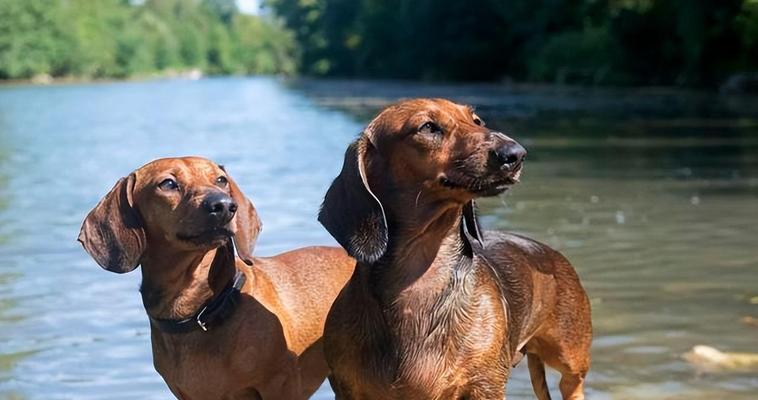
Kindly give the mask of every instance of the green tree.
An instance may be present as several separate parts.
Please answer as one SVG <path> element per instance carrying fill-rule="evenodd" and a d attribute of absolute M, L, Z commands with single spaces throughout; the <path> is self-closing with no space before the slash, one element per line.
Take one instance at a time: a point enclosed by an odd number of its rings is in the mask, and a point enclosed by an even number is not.
<path fill-rule="evenodd" d="M 236 15 L 233 24 L 233 33 L 235 37 L 236 46 L 235 53 L 239 61 L 239 65 L 243 72 L 253 74 L 272 74 L 276 73 L 295 74 L 297 67 L 297 48 L 292 34 L 284 28 L 280 21 L 267 21 L 257 17 L 246 15 Z"/>
<path fill-rule="evenodd" d="M 251 73 L 292 73 L 296 68 L 296 47 L 292 34 L 275 18 L 241 15 L 234 0 L 146 0 L 143 4 L 125 0 L 0 0 L 0 79 L 29 78 L 39 74 L 49 74 L 54 76 L 103 77 L 125 77 L 173 69 L 199 68 L 210 74 Z"/>
<path fill-rule="evenodd" d="M 28 78 L 38 74 L 53 74 L 59 69 L 65 69 L 65 44 L 61 39 L 60 23 L 57 19 L 61 13 L 60 4 L 51 4 L 43 0 L 2 0 L 0 4 L 0 78 Z"/>
<path fill-rule="evenodd" d="M 230 26 L 234 18 L 239 12 L 237 5 L 235 0 L 203 0 L 203 4 L 208 10 L 225 24 Z"/>

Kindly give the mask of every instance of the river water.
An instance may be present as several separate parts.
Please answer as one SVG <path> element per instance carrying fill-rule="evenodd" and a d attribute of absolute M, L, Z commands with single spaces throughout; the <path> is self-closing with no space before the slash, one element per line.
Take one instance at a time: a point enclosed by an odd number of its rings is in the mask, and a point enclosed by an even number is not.
<path fill-rule="evenodd" d="M 525 233 L 562 250 L 575 265 L 592 300 L 595 337 L 587 390 L 589 399 L 753 399 L 758 397 L 758 371 L 699 372 L 680 357 L 694 345 L 705 344 L 725 351 L 758 352 L 758 328 L 741 322 L 745 316 L 758 317 L 758 99 L 655 90 L 633 91 L 485 85 L 423 85 L 398 82 L 284 81 L 273 78 L 225 78 L 76 85 L 0 87 L 0 399 L 163 399 L 172 397 L 152 366 L 148 324 L 138 292 L 140 272 L 118 276 L 99 269 L 75 241 L 83 217 L 118 178 L 153 158 L 200 154 L 225 165 L 257 207 L 265 227 L 255 251 L 261 256 L 312 244 L 335 243 L 314 219 L 324 191 L 341 166 L 343 150 L 377 109 L 399 97 L 442 96 L 473 104 L 488 124 L 508 133 L 527 147 L 529 156 L 521 183 L 504 197 L 480 201 L 483 226 Z M 511 399 L 533 399 L 525 366 L 518 367 L 507 389 Z M 333 398 L 326 384 L 314 398 Z M 556 374 L 548 376 L 554 388 Z"/>

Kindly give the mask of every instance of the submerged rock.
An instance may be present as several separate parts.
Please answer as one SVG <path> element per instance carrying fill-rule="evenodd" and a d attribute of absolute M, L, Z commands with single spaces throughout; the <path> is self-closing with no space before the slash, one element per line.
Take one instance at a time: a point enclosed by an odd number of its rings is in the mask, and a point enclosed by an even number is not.
<path fill-rule="evenodd" d="M 732 371 L 749 371 L 758 370 L 758 353 L 727 352 L 723 352 L 709 346 L 703 345 L 698 345 L 693 347 L 690 351 L 684 354 L 683 358 L 692 364 L 699 370 L 707 372 Z"/>

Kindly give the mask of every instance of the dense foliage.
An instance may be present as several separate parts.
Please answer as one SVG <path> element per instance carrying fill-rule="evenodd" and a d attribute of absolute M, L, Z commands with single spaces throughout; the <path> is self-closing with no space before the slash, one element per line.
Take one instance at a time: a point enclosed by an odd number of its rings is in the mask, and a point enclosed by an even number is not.
<path fill-rule="evenodd" d="M 250 73 L 293 73 L 298 70 L 308 75 L 446 80 L 515 80 L 601 84 L 652 84 L 702 86 L 719 84 L 736 72 L 758 72 L 758 0 L 482 0 L 473 2 L 460 0 L 264 0 L 264 4 L 283 20 L 283 24 L 271 15 L 257 16 L 240 14 L 233 0 L 0 0 L 0 79 L 30 78 L 38 75 L 86 77 L 124 77 L 170 70 L 178 71 L 196 68 L 211 74 Z"/>
<path fill-rule="evenodd" d="M 123 77 L 160 71 L 198 68 L 208 73 L 293 73 L 296 68 L 295 55 L 296 45 L 291 34 L 273 19 L 240 14 L 234 0 L 149 0 L 145 1 L 111 0 L 0 0 L 0 79 L 29 78 L 38 75 L 88 77 Z"/>
<path fill-rule="evenodd" d="M 715 85 L 737 71 L 758 71 L 758 0 L 486 0 L 474 1 L 452 0 L 267 0 L 266 4 L 285 19 L 287 26 L 293 30 L 302 50 L 302 71 L 316 75 L 382 77 L 424 79 L 494 80 L 509 78 L 521 80 L 608 84 L 650 84 Z"/>

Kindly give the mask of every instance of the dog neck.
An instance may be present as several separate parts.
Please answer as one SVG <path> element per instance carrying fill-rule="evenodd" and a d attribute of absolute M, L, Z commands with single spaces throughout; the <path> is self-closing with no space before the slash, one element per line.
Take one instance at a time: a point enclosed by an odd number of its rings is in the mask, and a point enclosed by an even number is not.
<path fill-rule="evenodd" d="M 417 203 L 417 196 L 411 199 L 400 194 L 389 200 L 395 204 L 416 204 L 416 207 L 387 207 L 394 212 L 387 215 L 390 237 L 386 254 L 381 260 L 371 267 L 374 284 L 382 288 L 380 292 L 385 301 L 394 302 L 400 297 L 419 291 L 428 294 L 438 293 L 446 287 L 454 275 L 457 267 L 462 264 L 467 264 L 462 249 L 464 245 L 460 230 L 462 206 L 448 201 L 423 200 Z"/>
<path fill-rule="evenodd" d="M 471 300 L 477 282 L 474 263 L 470 253 L 465 251 L 464 234 L 461 230 L 463 205 L 452 205 L 448 202 L 422 205 L 415 207 L 392 207 L 398 203 L 386 202 L 391 205 L 385 208 L 397 213 L 387 215 L 389 231 L 388 249 L 383 258 L 371 266 L 357 266 L 357 284 L 362 286 L 364 293 L 370 293 L 378 307 L 366 307 L 367 312 L 378 310 L 377 314 L 365 317 L 377 325 L 372 327 L 379 337 L 387 337 L 388 356 L 395 367 L 389 373 L 395 380 L 407 382 L 422 382 L 432 380 L 431 374 L 442 373 L 440 369 L 428 368 L 418 350 L 421 342 L 423 351 L 440 354 L 471 324 L 465 318 L 477 304 Z"/>
<path fill-rule="evenodd" d="M 233 250 L 229 249 L 229 244 L 203 253 L 180 251 L 170 251 L 168 246 L 155 246 L 153 252 L 149 247 L 141 261 L 143 278 L 140 290 L 145 308 L 150 317 L 158 319 L 182 319 L 191 316 L 207 301 L 222 291 L 229 281 L 233 278 L 236 271 Z"/>

